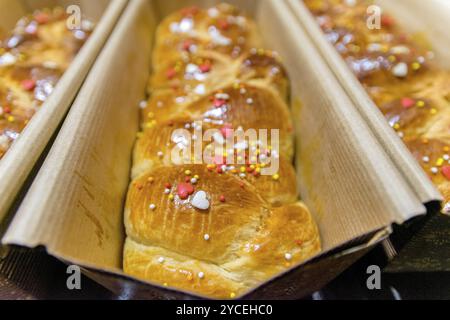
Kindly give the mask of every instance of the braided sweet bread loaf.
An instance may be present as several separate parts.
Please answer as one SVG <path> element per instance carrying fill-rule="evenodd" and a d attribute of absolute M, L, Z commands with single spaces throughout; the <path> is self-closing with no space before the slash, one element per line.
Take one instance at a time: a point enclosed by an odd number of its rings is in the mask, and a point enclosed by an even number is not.
<path fill-rule="evenodd" d="M 12 143 L 16 140 L 31 118 L 53 91 L 58 81 L 91 33 L 93 25 L 85 19 L 82 24 L 82 29 L 70 31 L 66 26 L 67 16 L 63 8 L 56 8 L 52 10 L 41 10 L 19 20 L 11 35 L 0 41 L 0 160 L 7 151 Z"/>
<path fill-rule="evenodd" d="M 123 265 L 125 273 L 156 283 L 213 298 L 233 298 L 241 295 L 274 276 L 320 252 L 320 241 L 317 227 L 308 210 L 298 199 L 295 170 L 292 165 L 293 151 L 293 129 L 289 109 L 287 105 L 289 85 L 285 70 L 274 52 L 256 49 L 260 44 L 254 23 L 230 5 L 219 5 L 210 9 L 188 8 L 168 16 L 158 27 L 153 59 L 155 66 L 149 85 L 149 100 L 142 104 L 142 130 L 135 145 L 132 178 L 125 209 L 126 240 Z M 272 148 L 276 139 L 271 136 L 267 145 L 259 140 L 234 144 L 217 152 L 216 146 L 224 145 L 232 132 L 246 131 L 248 129 L 279 129 L 279 148 Z M 190 153 L 192 146 L 191 139 L 205 150 L 213 149 L 211 162 L 205 163 Z M 279 160 L 279 171 L 268 175 L 263 174 L 270 164 L 269 159 Z M 213 148 L 202 136 L 208 129 L 215 129 Z M 174 162 L 173 150 L 181 151 L 185 156 Z M 239 164 L 229 162 L 230 154 Z M 252 160 L 250 149 L 256 156 Z"/>
<path fill-rule="evenodd" d="M 368 30 L 367 25 L 367 9 L 374 1 L 314 0 L 304 0 L 305 4 L 316 17 L 327 38 L 341 54 L 393 128 L 399 135 L 444 196 L 443 213 L 450 213 L 450 72 L 441 69 L 433 60 L 434 54 L 429 49 L 421 37 L 414 37 L 404 32 L 390 15 L 384 12 L 382 16 L 380 29 Z"/>

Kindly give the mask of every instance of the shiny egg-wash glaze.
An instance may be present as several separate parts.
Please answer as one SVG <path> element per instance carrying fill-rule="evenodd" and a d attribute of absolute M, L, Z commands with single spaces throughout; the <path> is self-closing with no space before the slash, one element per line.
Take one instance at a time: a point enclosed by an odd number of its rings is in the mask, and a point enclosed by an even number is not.
<path fill-rule="evenodd" d="M 88 20 L 83 20 L 81 26 L 76 30 L 69 30 L 66 25 L 68 17 L 62 8 L 44 9 L 36 12 L 19 20 L 10 35 L 0 41 L 0 158 L 4 156 L 11 145 L 18 137 L 32 117 L 51 94 L 60 78 L 91 33 L 93 25 Z"/>
<path fill-rule="evenodd" d="M 206 297 L 231 299 L 240 296 L 274 276 L 317 254 L 321 250 L 318 229 L 305 205 L 298 201 L 295 171 L 292 165 L 293 151 L 293 127 L 288 106 L 289 81 L 276 53 L 259 49 L 260 41 L 254 22 L 230 5 L 219 5 L 208 9 L 186 8 L 169 16 L 159 25 L 153 57 L 154 72 L 149 82 L 149 100 L 142 102 L 142 128 L 134 151 L 133 180 L 129 189 L 125 211 L 127 238 L 124 249 L 124 271 L 130 275 L 168 287 L 180 289 Z M 202 140 L 201 130 L 216 129 L 221 133 L 213 138 L 218 142 L 226 140 L 231 130 L 264 129 L 280 129 L 280 152 L 259 145 L 235 146 L 214 158 L 214 164 L 173 164 L 170 157 L 171 150 L 191 148 L 182 138 L 172 136 L 173 130 L 181 128 Z M 246 148 L 254 148 L 260 160 L 273 156 L 279 158 L 280 165 L 278 173 L 266 176 L 260 174 L 267 163 L 246 161 L 241 165 L 227 163 L 227 155 L 235 155 Z"/>
<path fill-rule="evenodd" d="M 434 55 L 421 38 L 408 34 L 398 25 L 393 17 L 384 12 L 381 21 L 381 29 L 368 30 L 367 25 L 367 8 L 373 1 L 317 0 L 305 0 L 304 2 L 316 18 L 326 37 L 335 47 L 361 82 L 375 103 L 383 113 L 390 125 L 399 135 L 444 196 L 443 212 L 450 214 L 450 73 L 440 68 L 433 60 Z"/>

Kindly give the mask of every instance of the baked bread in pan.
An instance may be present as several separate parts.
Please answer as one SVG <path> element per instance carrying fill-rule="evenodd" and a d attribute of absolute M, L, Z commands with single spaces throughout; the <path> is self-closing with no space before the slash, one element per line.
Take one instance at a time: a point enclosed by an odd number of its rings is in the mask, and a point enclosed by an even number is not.
<path fill-rule="evenodd" d="M 254 23 L 231 6 L 223 4 L 208 9 L 192 8 L 184 9 L 167 17 L 158 28 L 153 59 L 156 64 L 148 86 L 149 100 L 142 104 L 142 128 L 135 147 L 131 182 L 125 207 L 125 222 L 127 237 L 124 248 L 123 270 L 130 275 L 162 285 L 213 298 L 231 298 L 238 297 L 280 273 L 318 253 L 321 249 L 318 229 L 305 205 L 299 201 L 293 159 L 293 126 L 288 105 L 289 81 L 276 53 L 259 49 L 259 37 Z M 210 129 L 216 129 L 211 139 L 220 146 L 232 130 L 244 132 L 249 129 L 279 129 L 279 148 L 272 148 L 274 136 L 269 136 L 267 144 L 260 141 L 234 144 L 221 150 L 201 136 Z M 210 163 L 196 158 L 197 154 L 190 153 L 197 142 L 205 150 L 212 149 Z M 270 164 L 268 158 L 279 160 L 278 172 L 269 175 L 261 174 Z M 173 155 L 173 150 L 182 154 L 177 160 Z M 222 42 L 212 39 L 211 30 Z M 230 155 L 239 163 L 229 162 Z M 185 48 L 186 41 L 195 48 Z"/>
<path fill-rule="evenodd" d="M 367 26 L 367 9 L 374 1 L 314 0 L 304 0 L 305 4 L 316 17 L 327 38 L 341 54 L 393 128 L 405 143 L 443 195 L 445 200 L 443 208 L 444 213 L 450 213 L 450 72 L 442 70 L 433 60 L 434 55 L 422 37 L 407 34 L 396 22 L 394 18 L 386 13 L 381 14 L 381 28 L 370 30 Z"/>
<path fill-rule="evenodd" d="M 51 10 L 47 9 L 41 10 L 23 18 L 18 21 L 14 30 L 5 38 L 0 40 L 0 159 L 6 153 L 12 143 L 16 140 L 31 118 L 53 91 L 58 81 L 84 43 L 90 35 L 93 25 L 85 19 L 78 30 L 69 30 L 66 25 L 68 17 L 62 8 L 56 8 Z"/>

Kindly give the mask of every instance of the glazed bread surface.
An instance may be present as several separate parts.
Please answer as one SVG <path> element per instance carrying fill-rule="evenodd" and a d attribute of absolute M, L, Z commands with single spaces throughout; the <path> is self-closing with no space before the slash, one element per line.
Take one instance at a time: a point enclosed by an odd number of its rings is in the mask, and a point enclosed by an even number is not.
<path fill-rule="evenodd" d="M 231 6 L 224 4 L 207 9 L 187 8 L 168 16 L 158 27 L 153 59 L 155 66 L 148 87 L 149 100 L 142 104 L 142 131 L 138 135 L 133 157 L 132 180 L 128 192 L 125 210 L 126 237 L 123 266 L 126 273 L 159 285 L 170 287 L 210 298 L 230 299 L 239 297 L 270 279 L 318 253 L 321 249 L 318 229 L 308 209 L 299 201 L 293 159 L 293 126 L 288 105 L 289 83 L 286 73 L 276 53 L 260 49 L 260 38 L 253 21 Z M 266 144 L 259 140 L 232 144 L 222 149 L 232 130 L 244 133 L 250 129 L 278 130 L 278 140 L 269 133 Z M 192 152 L 196 144 L 212 154 L 207 164 Z M 278 171 L 268 175 L 263 173 L 271 164 L 270 159 L 279 160 Z M 209 130 L 215 130 L 211 140 L 201 138 Z M 180 158 L 174 158 L 173 151 L 181 153 Z M 230 154 L 237 163 L 229 161 Z"/>
<path fill-rule="evenodd" d="M 14 30 L 5 38 L 0 40 L 0 160 L 20 134 L 32 117 L 51 94 L 60 78 L 91 33 L 93 25 L 85 19 L 80 30 L 69 30 L 66 25 L 67 16 L 62 7 L 53 9 L 43 9 L 23 18 L 18 21 Z"/>
<path fill-rule="evenodd" d="M 434 60 L 434 55 L 421 35 L 408 34 L 388 13 L 383 12 L 381 19 L 381 28 L 372 30 L 367 27 L 367 9 L 374 1 L 360 0 L 355 1 L 335 0 L 304 0 L 304 2 L 316 18 L 327 38 L 335 47 L 361 82 L 370 96 L 385 116 L 390 125 L 403 140 L 422 167 L 444 196 L 443 213 L 450 214 L 450 72 L 440 68 Z"/>

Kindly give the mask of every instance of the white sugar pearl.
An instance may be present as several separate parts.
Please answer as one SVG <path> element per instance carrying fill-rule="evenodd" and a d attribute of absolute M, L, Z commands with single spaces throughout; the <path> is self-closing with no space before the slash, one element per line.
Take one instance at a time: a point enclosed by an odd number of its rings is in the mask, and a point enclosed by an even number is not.
<path fill-rule="evenodd" d="M 193 178 L 189 181 L 191 181 L 191 184 L 196 184 L 197 183 L 197 179 L 195 178 Z"/>
<path fill-rule="evenodd" d="M 292 259 L 292 254 L 288 253 L 285 254 L 285 258 L 288 262 L 289 261 Z"/>
<path fill-rule="evenodd" d="M 450 156 L 447 154 L 446 153 L 443 157 L 444 160 L 446 161 L 450 160 Z"/>
<path fill-rule="evenodd" d="M 156 205 L 154 204 L 152 204 L 149 206 L 150 210 L 155 210 L 156 209 Z"/>
<path fill-rule="evenodd" d="M 430 160 L 428 156 L 425 156 L 422 158 L 423 162 L 428 163 Z"/>
<path fill-rule="evenodd" d="M 408 74 L 408 67 L 406 63 L 402 62 L 400 63 L 399 63 L 393 67 L 392 72 L 394 76 L 402 78 L 407 76 Z"/>
<path fill-rule="evenodd" d="M 246 102 L 248 103 L 246 104 L 252 105 L 254 101 L 253 100 L 252 98 L 248 98 Z"/>
<path fill-rule="evenodd" d="M 205 275 L 203 272 L 199 272 L 198 275 L 199 278 L 202 279 L 206 276 Z"/>
<path fill-rule="evenodd" d="M 165 189 L 164 193 L 166 194 L 170 194 L 171 189 L 170 191 L 170 189 Z"/>
<path fill-rule="evenodd" d="M 164 153 L 160 151 L 157 153 L 157 156 L 161 158 L 162 157 L 164 156 Z"/>
<path fill-rule="evenodd" d="M 144 100 L 139 103 L 139 107 L 142 109 L 145 109 L 147 106 L 147 101 Z"/>
<path fill-rule="evenodd" d="M 158 262 L 162 264 L 162 262 L 163 264 L 165 260 L 164 257 L 159 257 L 158 260 Z"/>
<path fill-rule="evenodd" d="M 438 168 L 434 167 L 432 169 L 431 167 L 431 171 L 433 174 L 437 174 L 439 172 Z"/>
<path fill-rule="evenodd" d="M 204 236 L 204 240 L 207 241 L 211 238 L 210 237 L 209 234 L 205 234 Z"/>

